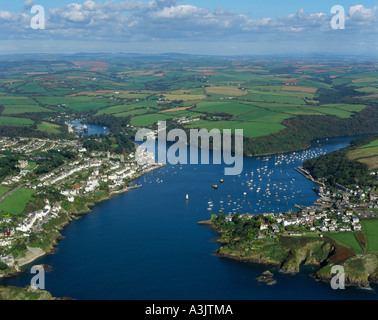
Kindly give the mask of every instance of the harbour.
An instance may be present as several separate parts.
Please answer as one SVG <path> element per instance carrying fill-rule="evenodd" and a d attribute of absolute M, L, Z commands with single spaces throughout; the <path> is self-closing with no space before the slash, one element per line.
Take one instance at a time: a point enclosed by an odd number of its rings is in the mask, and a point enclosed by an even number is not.
<path fill-rule="evenodd" d="M 64 238 L 60 241 L 55 254 L 38 259 L 32 264 L 46 264 L 52 267 L 46 274 L 46 288 L 55 296 L 66 296 L 78 299 L 284 299 L 376 299 L 375 293 L 349 288 L 337 291 L 332 290 L 328 284 L 317 282 L 307 276 L 313 269 L 306 267 L 297 275 L 279 275 L 276 269 L 265 266 L 241 263 L 213 256 L 219 245 L 213 241 L 217 234 L 209 228 L 196 224 L 221 210 L 226 214 L 245 213 L 283 212 L 295 209 L 295 205 L 309 206 L 318 199 L 312 188 L 317 186 L 293 169 L 301 165 L 304 159 L 345 147 L 351 139 L 343 138 L 320 144 L 307 151 L 269 157 L 267 162 L 253 158 L 245 158 L 243 173 L 238 176 L 223 177 L 223 165 L 169 165 L 141 177 L 133 183 L 144 186 L 99 204 L 86 216 L 69 224 L 63 231 Z M 0 284 L 23 286 L 30 284 L 31 275 L 27 270 L 14 278 L 0 280 Z M 271 270 L 277 283 L 271 286 L 263 286 L 255 279 L 268 269 Z M 225 180 L 216 189 L 209 187 L 221 179 Z"/>

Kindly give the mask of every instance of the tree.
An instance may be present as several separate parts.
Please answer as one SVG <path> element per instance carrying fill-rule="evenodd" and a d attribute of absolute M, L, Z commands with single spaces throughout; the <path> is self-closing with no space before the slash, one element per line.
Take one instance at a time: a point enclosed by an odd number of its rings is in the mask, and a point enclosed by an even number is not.
<path fill-rule="evenodd" d="M 8 265 L 3 262 L 0 261 L 0 270 L 6 270 L 8 267 Z"/>

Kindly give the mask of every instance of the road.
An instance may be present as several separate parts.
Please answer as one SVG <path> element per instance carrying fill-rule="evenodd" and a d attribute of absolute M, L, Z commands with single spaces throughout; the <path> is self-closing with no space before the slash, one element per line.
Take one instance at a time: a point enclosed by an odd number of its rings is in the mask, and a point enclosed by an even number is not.
<path fill-rule="evenodd" d="M 19 186 L 14 189 L 13 189 L 0 198 L 0 202 L 1 202 L 23 187 L 24 187 L 24 184 L 23 184 Z"/>

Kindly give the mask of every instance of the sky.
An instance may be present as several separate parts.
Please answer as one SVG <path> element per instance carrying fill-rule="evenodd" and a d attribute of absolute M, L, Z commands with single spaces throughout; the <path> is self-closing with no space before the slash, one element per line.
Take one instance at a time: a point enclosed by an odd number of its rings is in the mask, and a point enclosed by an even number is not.
<path fill-rule="evenodd" d="M 378 52 L 378 0 L 350 1 L 318 0 L 314 1 L 304 0 L 123 0 L 0 0 L 0 54 L 17 53 L 130 52 L 148 54 L 171 52 L 194 54 L 225 55 L 307 55 L 311 54 L 377 56 Z M 332 19 L 337 22 L 330 8 L 339 4 L 345 9 L 345 29 L 334 29 L 331 24 Z M 42 6 L 45 12 L 45 29 L 33 29 L 31 23 L 34 18 L 34 25 L 41 26 L 36 18 L 41 13 L 31 13 L 31 8 L 35 5 Z"/>

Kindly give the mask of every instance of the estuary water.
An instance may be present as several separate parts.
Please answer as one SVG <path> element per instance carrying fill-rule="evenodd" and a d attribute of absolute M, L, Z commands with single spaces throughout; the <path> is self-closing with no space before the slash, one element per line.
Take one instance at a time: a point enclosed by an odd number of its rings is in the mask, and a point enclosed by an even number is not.
<path fill-rule="evenodd" d="M 206 226 L 197 225 L 198 221 L 210 219 L 210 214 L 222 210 L 226 213 L 248 213 L 281 212 L 295 209 L 294 205 L 312 205 L 318 197 L 312 189 L 315 185 L 293 169 L 306 159 L 342 148 L 349 144 L 350 137 L 321 141 L 306 151 L 266 157 L 244 159 L 244 171 L 238 176 L 224 176 L 224 165 L 169 165 L 139 178 L 135 183 L 144 186 L 97 205 L 90 214 L 69 224 L 62 232 L 64 238 L 59 243 L 55 254 L 38 259 L 34 264 L 46 264 L 53 267 L 46 274 L 46 287 L 55 297 L 71 297 L 75 299 L 141 299 L 145 300 L 194 299 L 214 300 L 221 299 L 377 299 L 376 291 L 367 291 L 349 287 L 344 290 L 332 290 L 330 284 L 315 281 L 307 275 L 315 270 L 305 266 L 298 275 L 285 275 L 278 273 L 277 268 L 234 261 L 213 255 L 220 245 L 213 241 L 219 235 Z M 29 285 L 32 277 L 28 267 L 24 273 L 9 279 L 0 280 L 0 285 L 11 285 L 22 286 Z M 277 284 L 270 286 L 258 283 L 256 279 L 265 270 L 272 270 Z M 213 184 L 219 185 L 217 191 L 212 188 Z"/>
<path fill-rule="evenodd" d="M 83 129 L 83 126 L 86 126 L 88 131 L 87 133 L 81 132 L 81 134 L 89 136 L 90 135 L 95 135 L 108 134 L 109 132 L 109 128 L 96 125 L 86 124 L 81 121 L 71 121 L 67 123 L 70 124 L 78 129 L 80 128 Z"/>

